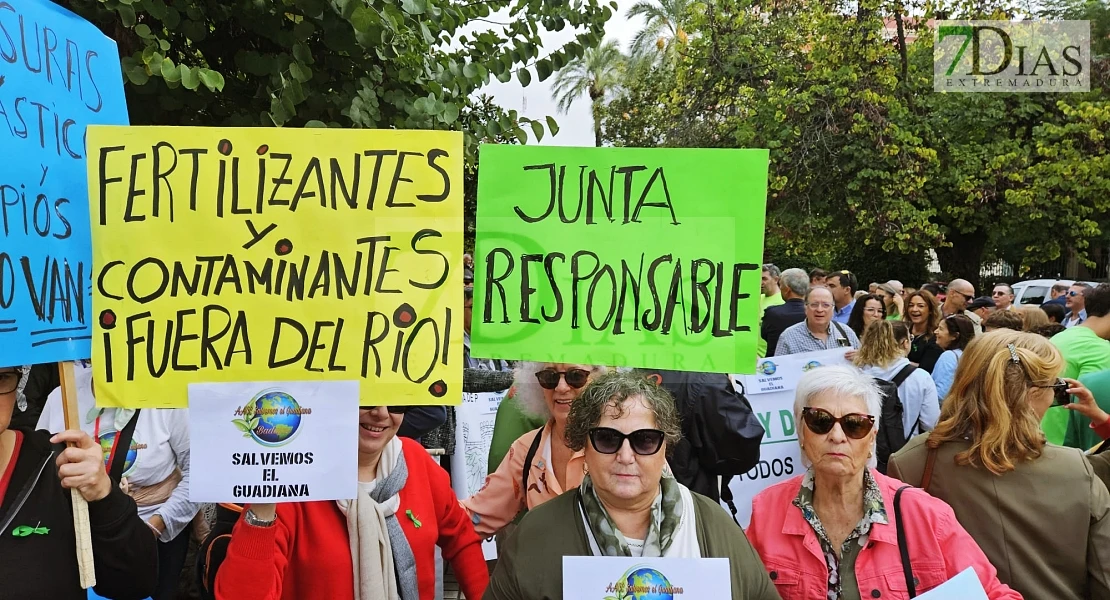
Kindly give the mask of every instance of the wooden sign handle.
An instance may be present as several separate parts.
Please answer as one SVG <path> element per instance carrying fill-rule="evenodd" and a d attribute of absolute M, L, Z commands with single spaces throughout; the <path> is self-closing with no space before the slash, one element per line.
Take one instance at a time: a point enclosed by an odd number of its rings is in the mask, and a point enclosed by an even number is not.
<path fill-rule="evenodd" d="M 87 502 L 75 487 L 71 492 L 80 584 L 83 589 L 89 589 L 96 585 L 94 558 L 91 539 L 91 530 Z M 79 430 L 81 426 L 74 372 L 74 363 L 70 361 L 59 362 L 59 369 L 64 415 L 65 428 Z"/>

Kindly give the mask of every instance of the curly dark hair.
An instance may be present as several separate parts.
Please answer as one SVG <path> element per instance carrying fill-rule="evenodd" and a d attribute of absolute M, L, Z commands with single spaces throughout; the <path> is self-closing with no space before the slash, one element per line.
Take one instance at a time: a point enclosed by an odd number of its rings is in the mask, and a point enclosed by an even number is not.
<path fill-rule="evenodd" d="M 668 454 L 681 439 L 680 421 L 673 396 L 665 388 L 646 378 L 632 373 L 610 372 L 592 381 L 571 405 L 564 434 L 567 446 L 576 452 L 584 449 L 587 443 L 589 430 L 597 426 L 606 409 L 612 409 L 618 418 L 624 417 L 629 411 L 622 406 L 624 401 L 636 397 L 653 412 L 657 429 L 664 431 Z"/>

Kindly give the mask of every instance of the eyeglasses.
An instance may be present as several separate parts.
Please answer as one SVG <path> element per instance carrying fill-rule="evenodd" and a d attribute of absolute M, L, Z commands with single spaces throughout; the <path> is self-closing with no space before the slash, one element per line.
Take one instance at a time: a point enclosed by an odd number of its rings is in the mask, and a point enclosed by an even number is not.
<path fill-rule="evenodd" d="M 1069 291 L 1068 293 L 1067 291 L 1067 296 L 1072 297 L 1076 297 L 1081 295 L 1081 293 L 1079 292 L 1073 291 Z"/>
<path fill-rule="evenodd" d="M 963 297 L 966 301 L 970 302 L 974 299 L 974 295 L 965 294 L 965 293 L 953 290 L 949 290 L 949 293 L 956 294 Z"/>
<path fill-rule="evenodd" d="M 831 309 L 833 305 L 827 302 L 812 302 L 806 305 L 810 308 L 817 309 Z"/>
<path fill-rule="evenodd" d="M 1053 401 L 1052 406 L 1064 406 L 1071 403 L 1071 397 L 1067 390 L 1070 386 L 1066 381 L 1058 378 L 1054 384 L 1046 386 L 1034 386 L 1040 388 L 1049 388 L 1053 389 Z"/>
<path fill-rule="evenodd" d="M 0 372 L 0 395 L 9 394 L 16 391 L 22 376 L 21 372 L 17 370 L 15 371 L 10 371 Z"/>
<path fill-rule="evenodd" d="M 996 291 L 992 293 L 992 297 L 997 297 L 1006 295 L 1006 292 L 1000 291 Z"/>
<path fill-rule="evenodd" d="M 875 417 L 870 415 L 855 413 L 850 413 L 837 418 L 827 410 L 817 408 L 808 407 L 803 409 L 802 414 L 803 420 L 807 427 L 815 434 L 822 435 L 829 433 L 835 424 L 839 423 L 844 434 L 851 439 L 863 439 L 874 427 Z"/>
<path fill-rule="evenodd" d="M 581 388 L 587 383 L 590 373 L 589 371 L 582 369 L 572 369 L 562 372 L 550 369 L 546 369 L 534 373 L 540 385 L 545 389 L 552 390 L 556 389 L 559 384 L 560 378 L 565 378 L 567 385 L 575 389 Z"/>
<path fill-rule="evenodd" d="M 640 429 L 627 434 L 615 429 L 607 427 L 597 427 L 589 430 L 588 435 L 592 445 L 597 452 L 604 454 L 617 454 L 627 439 L 633 452 L 639 455 L 647 456 L 656 454 L 661 448 L 665 438 L 664 432 L 654 429 Z"/>
<path fill-rule="evenodd" d="M 417 407 L 413 406 L 386 406 L 387 411 L 392 414 L 398 414 L 402 415 Z M 372 410 L 378 407 L 377 406 L 369 406 L 365 409 Z"/>

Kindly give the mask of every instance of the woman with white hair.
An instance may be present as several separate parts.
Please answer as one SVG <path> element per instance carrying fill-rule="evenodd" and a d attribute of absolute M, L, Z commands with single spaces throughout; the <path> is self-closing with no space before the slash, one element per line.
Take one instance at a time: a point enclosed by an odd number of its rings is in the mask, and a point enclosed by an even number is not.
<path fill-rule="evenodd" d="M 864 598 L 906 598 L 936 587 L 971 566 L 991 599 L 1021 599 L 1020 595 L 999 581 L 995 570 L 974 540 L 957 521 L 951 508 L 941 501 L 875 471 L 875 439 L 882 402 L 878 388 L 870 377 L 849 366 L 829 366 L 808 371 L 798 383 L 794 409 L 806 473 L 768 488 L 755 497 L 748 536 L 784 600 L 860 600 Z"/>
<path fill-rule="evenodd" d="M 461 503 L 469 514 L 478 534 L 484 536 L 493 535 L 511 522 L 523 510 L 530 509 L 580 485 L 584 475 L 584 454 L 582 450 L 573 451 L 567 446 L 565 434 L 567 419 L 571 406 L 591 380 L 606 371 L 605 367 L 577 364 L 523 362 L 515 369 L 514 398 L 527 413 L 548 415 L 546 425 L 517 437 L 496 470 L 488 476 L 482 489 Z"/>

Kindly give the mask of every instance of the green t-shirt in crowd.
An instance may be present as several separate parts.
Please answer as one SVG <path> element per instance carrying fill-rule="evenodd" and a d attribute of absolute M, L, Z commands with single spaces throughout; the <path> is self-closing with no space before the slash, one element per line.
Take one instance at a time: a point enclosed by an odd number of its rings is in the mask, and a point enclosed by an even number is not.
<path fill-rule="evenodd" d="M 1065 364 L 1060 376 L 1065 378 L 1078 379 L 1082 376 L 1110 369 L 1110 341 L 1102 339 L 1090 328 L 1079 325 L 1070 328 L 1054 336 L 1050 340 L 1062 354 Z M 1067 445 L 1068 431 L 1074 427 L 1069 422 L 1074 418 L 1078 418 L 1087 423 L 1077 422 L 1075 426 L 1079 431 L 1090 422 L 1077 413 L 1060 407 L 1054 407 L 1049 409 L 1042 421 L 1042 427 L 1049 442 L 1060 445 Z M 1072 447 L 1078 447 L 1086 441 L 1077 435 L 1073 435 Z"/>
<path fill-rule="evenodd" d="M 781 293 L 776 293 L 769 296 L 765 295 L 761 296 L 759 315 L 760 326 L 761 325 L 764 313 L 766 308 L 784 304 L 785 300 L 782 298 Z M 763 358 L 767 353 L 767 342 L 760 336 L 757 343 L 757 356 Z"/>

